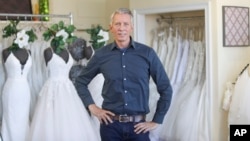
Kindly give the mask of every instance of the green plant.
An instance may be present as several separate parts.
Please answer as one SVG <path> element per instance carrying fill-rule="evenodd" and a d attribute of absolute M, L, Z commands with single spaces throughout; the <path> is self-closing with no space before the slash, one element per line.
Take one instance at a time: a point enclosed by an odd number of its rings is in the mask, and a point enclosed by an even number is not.
<path fill-rule="evenodd" d="M 74 42 L 77 38 L 77 37 L 73 35 L 74 30 L 75 32 L 76 27 L 74 25 L 70 25 L 66 26 L 65 25 L 63 21 L 58 22 L 60 23 L 54 24 L 43 33 L 43 36 L 45 41 L 49 41 L 51 39 L 50 45 L 56 49 L 56 53 L 60 53 L 65 47 Z"/>
<path fill-rule="evenodd" d="M 28 43 L 33 42 L 38 38 L 32 29 L 30 30 L 18 29 L 17 27 L 20 21 L 18 20 L 10 20 L 10 23 L 6 26 L 3 29 L 3 33 L 2 37 L 5 38 L 11 37 L 14 36 L 14 39 L 12 43 L 8 49 L 8 50 L 12 51 L 19 50 L 17 49 L 22 48 L 28 45 Z"/>
<path fill-rule="evenodd" d="M 101 48 L 100 47 L 104 46 L 109 39 L 108 30 L 103 29 L 102 26 L 98 25 L 97 26 L 93 25 L 92 26 L 90 29 L 85 29 L 84 31 L 88 33 L 89 35 L 90 33 L 90 40 L 89 42 L 93 45 L 91 46 L 95 49 Z"/>

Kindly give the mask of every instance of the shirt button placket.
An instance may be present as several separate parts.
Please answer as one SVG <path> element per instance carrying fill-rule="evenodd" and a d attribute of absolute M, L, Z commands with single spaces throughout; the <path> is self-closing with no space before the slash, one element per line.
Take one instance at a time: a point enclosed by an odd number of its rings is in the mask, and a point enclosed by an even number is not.
<path fill-rule="evenodd" d="M 125 93 L 124 98 L 124 103 L 125 101 L 124 106 L 127 106 L 128 105 L 126 101 L 127 101 L 126 96 L 126 95 L 128 92 L 126 89 L 126 79 L 127 81 L 126 74 L 126 67 L 125 63 L 126 61 L 125 56 L 125 52 L 123 52 L 122 55 L 122 66 L 123 70 L 122 68 L 123 73 L 122 76 L 123 74 L 123 79 L 124 91 L 124 95 Z"/>

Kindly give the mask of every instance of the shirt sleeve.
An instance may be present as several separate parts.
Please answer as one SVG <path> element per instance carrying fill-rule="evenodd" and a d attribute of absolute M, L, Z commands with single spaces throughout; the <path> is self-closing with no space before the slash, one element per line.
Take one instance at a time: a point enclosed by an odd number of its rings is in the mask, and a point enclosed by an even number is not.
<path fill-rule="evenodd" d="M 98 60 L 96 55 L 94 55 L 90 60 L 87 65 L 83 70 L 80 75 L 76 78 L 75 85 L 77 91 L 79 96 L 87 109 L 90 104 L 94 104 L 95 103 L 88 88 L 88 85 L 95 76 L 99 73 Z"/>
<path fill-rule="evenodd" d="M 160 60 L 154 50 L 152 49 L 149 54 L 150 57 L 148 58 L 152 58 L 150 64 L 150 74 L 155 84 L 156 84 L 157 90 L 160 95 L 158 102 L 157 100 L 156 111 L 154 115 L 153 120 L 153 121 L 160 124 L 162 123 L 171 103 L 172 95 L 172 87 L 169 80 L 168 76 Z"/>

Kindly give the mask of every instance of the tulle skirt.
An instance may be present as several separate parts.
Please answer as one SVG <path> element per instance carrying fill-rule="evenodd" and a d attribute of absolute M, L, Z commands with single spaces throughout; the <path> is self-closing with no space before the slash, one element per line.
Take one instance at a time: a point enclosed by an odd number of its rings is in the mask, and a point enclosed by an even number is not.
<path fill-rule="evenodd" d="M 89 114 L 85 108 L 77 93 L 73 84 L 68 78 L 66 79 L 64 78 L 60 79 L 48 79 L 45 83 L 39 95 L 38 100 L 32 120 L 29 140 L 32 141 L 100 141 L 99 132 L 93 122 L 93 118 L 91 118 Z"/>

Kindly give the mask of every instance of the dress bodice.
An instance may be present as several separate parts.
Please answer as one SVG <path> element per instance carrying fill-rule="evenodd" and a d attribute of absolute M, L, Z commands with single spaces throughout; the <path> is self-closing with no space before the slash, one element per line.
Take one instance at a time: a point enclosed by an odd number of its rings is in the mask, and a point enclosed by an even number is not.
<path fill-rule="evenodd" d="M 17 78 L 21 77 L 26 78 L 28 73 L 30 69 L 32 64 L 32 60 L 30 54 L 29 55 L 27 60 L 25 64 L 23 65 L 21 65 L 20 61 L 16 58 L 14 54 L 11 52 L 7 59 L 5 63 L 6 73 L 7 71 L 7 77 L 10 78 Z"/>
<path fill-rule="evenodd" d="M 69 53 L 69 57 L 68 62 L 65 62 L 61 57 L 54 53 L 53 54 L 53 55 L 51 59 L 48 63 L 49 77 L 52 78 L 57 78 L 59 77 L 67 78 L 69 77 L 65 77 L 69 75 L 69 72 L 74 62 L 72 57 Z"/>

